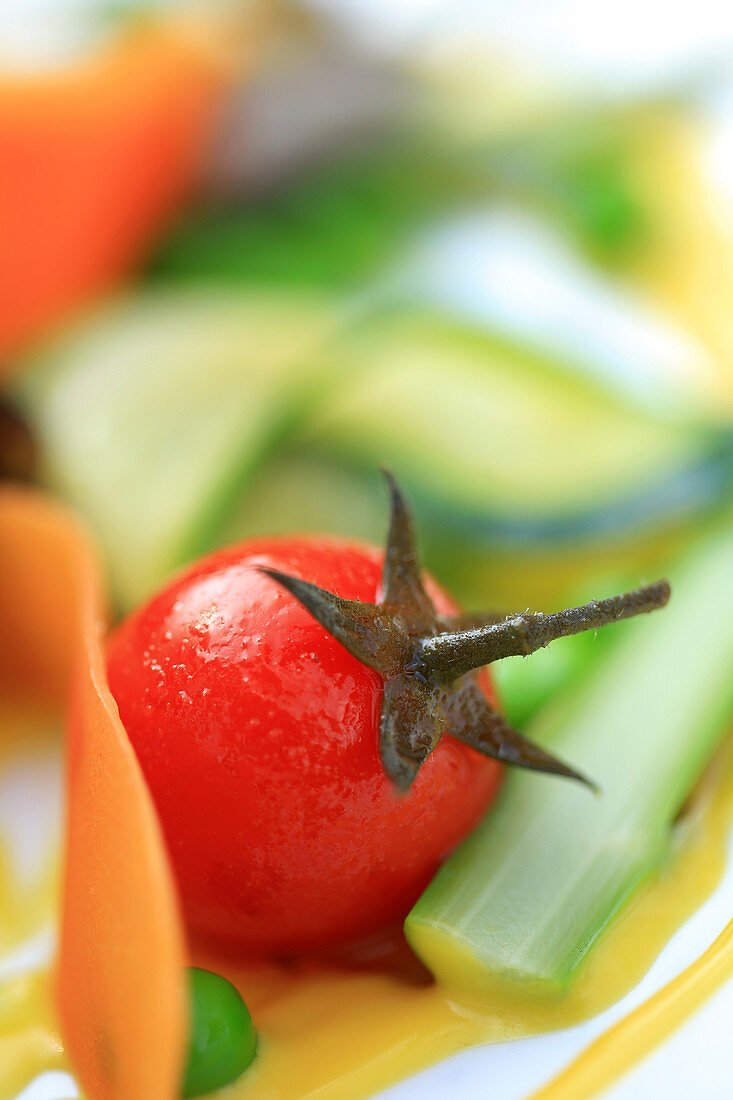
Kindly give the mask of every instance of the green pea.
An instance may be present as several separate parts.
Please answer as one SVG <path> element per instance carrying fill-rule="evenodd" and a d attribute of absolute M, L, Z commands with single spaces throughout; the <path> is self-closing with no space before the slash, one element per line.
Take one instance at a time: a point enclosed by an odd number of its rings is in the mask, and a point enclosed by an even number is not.
<path fill-rule="evenodd" d="M 183 1097 L 194 1097 L 209 1093 L 236 1080 L 251 1063 L 256 1053 L 257 1035 L 249 1013 L 239 993 L 232 984 L 217 974 L 198 968 L 189 968 L 189 976 L 191 999 L 191 1029 L 188 1057 L 182 1088 Z"/>

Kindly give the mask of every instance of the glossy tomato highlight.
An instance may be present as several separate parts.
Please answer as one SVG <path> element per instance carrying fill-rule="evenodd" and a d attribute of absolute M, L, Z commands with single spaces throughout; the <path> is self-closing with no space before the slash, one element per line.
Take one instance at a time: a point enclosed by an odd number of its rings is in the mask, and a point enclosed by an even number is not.
<path fill-rule="evenodd" d="M 256 568 L 262 565 L 301 577 L 349 599 L 377 600 L 383 554 L 367 546 L 329 538 L 258 539 L 210 556 L 187 571 L 119 627 L 109 643 L 109 682 L 158 809 L 191 930 L 237 951 L 280 954 L 315 949 L 366 935 L 406 914 L 443 859 L 475 825 L 496 792 L 501 766 L 456 741 L 444 737 L 421 769 L 408 795 L 399 796 L 384 773 L 378 750 L 378 727 L 383 679 L 352 656 L 288 593 Z M 449 597 L 427 578 L 426 585 L 438 611 L 449 615 L 457 611 Z M 490 693 L 488 676 L 483 673 L 482 689 Z"/>

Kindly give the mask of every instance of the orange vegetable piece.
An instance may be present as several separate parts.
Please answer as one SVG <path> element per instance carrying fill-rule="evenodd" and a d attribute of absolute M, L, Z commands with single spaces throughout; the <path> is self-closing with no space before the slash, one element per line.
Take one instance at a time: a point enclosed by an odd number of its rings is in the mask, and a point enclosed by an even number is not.
<path fill-rule="evenodd" d="M 86 300 L 120 280 L 137 263 L 193 187 L 226 81 L 226 66 L 210 43 L 204 48 L 175 26 L 162 23 L 140 26 L 85 63 L 62 72 L 37 77 L 0 77 L 0 364 Z"/>
<path fill-rule="evenodd" d="M 60 949 L 57 967 L 57 994 L 63 1034 L 79 1082 L 89 1100 L 176 1100 L 187 1035 L 183 932 L 160 831 L 148 792 L 106 683 L 102 647 L 103 617 L 100 574 L 94 550 L 72 517 L 37 493 L 3 489 L 0 493 L 0 660 L 5 690 L 20 689 L 57 700 L 72 688 L 68 729 L 68 793 L 66 860 Z"/>

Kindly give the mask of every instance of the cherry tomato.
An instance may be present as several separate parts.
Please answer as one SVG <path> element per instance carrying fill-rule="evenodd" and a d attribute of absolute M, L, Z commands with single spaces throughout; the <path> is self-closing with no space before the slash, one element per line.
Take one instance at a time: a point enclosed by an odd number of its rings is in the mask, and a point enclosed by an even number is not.
<path fill-rule="evenodd" d="M 347 652 L 292 595 L 256 568 L 263 566 L 305 579 L 348 599 L 377 601 L 383 554 L 370 546 L 334 539 L 301 537 L 253 540 L 201 560 L 125 621 L 110 639 L 108 663 L 110 685 L 158 809 L 190 928 L 202 938 L 243 953 L 288 954 L 361 938 L 405 915 L 444 859 L 480 819 L 498 788 L 501 766 L 449 737 L 443 737 L 422 767 L 409 793 L 400 797 L 384 773 L 378 750 L 378 725 L 384 685 L 380 675 Z M 424 582 L 439 614 L 456 614 L 455 604 L 428 576 Z M 491 699 L 489 675 L 480 673 L 481 690 Z"/>

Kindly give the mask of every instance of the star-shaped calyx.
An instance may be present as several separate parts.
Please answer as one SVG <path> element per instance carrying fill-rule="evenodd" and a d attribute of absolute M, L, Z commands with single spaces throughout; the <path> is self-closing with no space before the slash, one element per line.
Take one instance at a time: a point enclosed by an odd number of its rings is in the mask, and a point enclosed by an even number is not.
<path fill-rule="evenodd" d="M 261 570 L 292 594 L 328 632 L 361 662 L 377 671 L 385 681 L 380 721 L 379 748 L 385 773 L 400 792 L 406 792 L 442 736 L 448 735 L 503 763 L 571 778 L 596 789 L 591 780 L 515 731 L 489 703 L 476 679 L 479 668 L 509 656 L 527 656 L 557 638 L 592 629 L 665 606 L 671 591 L 666 581 L 557 613 L 483 614 L 445 618 L 436 610 L 423 585 L 410 512 L 392 475 L 384 472 L 392 507 L 382 579 L 382 597 L 378 604 L 344 599 L 307 581 L 265 567 Z"/>

